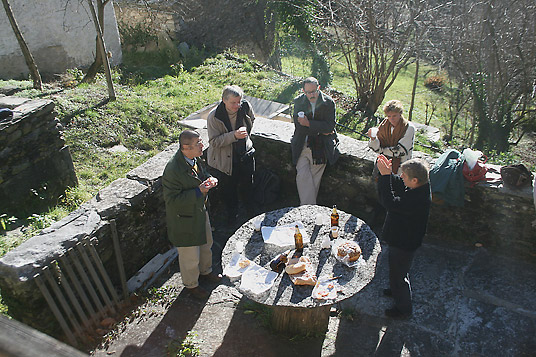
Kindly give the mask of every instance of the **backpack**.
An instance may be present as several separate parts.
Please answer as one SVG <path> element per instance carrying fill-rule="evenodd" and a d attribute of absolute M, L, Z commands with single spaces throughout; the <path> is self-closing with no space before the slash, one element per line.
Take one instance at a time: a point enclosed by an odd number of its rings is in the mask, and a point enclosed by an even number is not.
<path fill-rule="evenodd" d="M 532 186 L 533 175 L 524 164 L 520 163 L 521 164 L 514 164 L 508 165 L 501 167 L 500 171 L 501 177 L 505 186 L 509 188 L 520 188 Z"/>
<path fill-rule="evenodd" d="M 253 177 L 253 185 L 252 189 L 253 193 L 253 200 L 260 205 L 265 205 L 270 204 L 277 200 L 279 194 L 280 186 L 280 178 L 272 171 L 268 169 L 259 169 L 254 172 Z"/>

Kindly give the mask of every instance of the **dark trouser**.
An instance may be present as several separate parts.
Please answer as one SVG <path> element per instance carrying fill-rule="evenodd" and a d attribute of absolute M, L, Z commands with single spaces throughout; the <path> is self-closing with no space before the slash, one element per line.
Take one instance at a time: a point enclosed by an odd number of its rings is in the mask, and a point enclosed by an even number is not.
<path fill-rule="evenodd" d="M 395 303 L 395 307 L 401 312 L 405 314 L 412 314 L 411 284 L 410 286 L 409 272 L 411 267 L 415 252 L 403 250 L 395 247 L 389 246 L 388 254 L 390 287 Z"/>
<path fill-rule="evenodd" d="M 250 157 L 245 157 L 243 160 L 233 161 L 233 166 L 232 175 L 228 175 L 220 171 L 216 170 L 215 174 L 219 181 L 218 185 L 222 191 L 223 200 L 224 200 L 229 218 L 234 218 L 238 212 L 238 206 L 239 198 L 239 194 L 247 206 L 249 206 L 251 202 L 252 192 L 252 182 L 255 163 L 253 156 Z"/>

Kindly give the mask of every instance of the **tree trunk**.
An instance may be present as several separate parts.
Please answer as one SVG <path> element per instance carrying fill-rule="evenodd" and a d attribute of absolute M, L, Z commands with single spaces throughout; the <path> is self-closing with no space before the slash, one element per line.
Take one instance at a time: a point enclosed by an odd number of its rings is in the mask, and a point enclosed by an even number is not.
<path fill-rule="evenodd" d="M 414 107 L 415 98 L 418 79 L 419 73 L 419 57 L 417 54 L 416 62 L 416 66 L 414 79 L 411 97 L 411 101 L 410 106 L 408 113 L 408 120 L 412 122 L 412 115 Z"/>
<path fill-rule="evenodd" d="M 100 48 L 101 54 L 101 59 L 103 60 L 105 67 L 105 72 L 108 86 L 109 100 L 114 101 L 116 97 L 111 76 L 111 72 L 109 64 L 108 58 L 105 54 L 107 53 L 103 37 L 102 26 L 102 20 L 104 16 L 104 7 L 108 0 L 101 2 L 101 0 L 97 0 L 99 8 L 99 15 L 103 14 L 102 15 L 101 20 L 98 18 L 93 5 L 92 0 L 88 0 L 88 2 L 95 26 L 97 33 L 97 47 Z"/>
<path fill-rule="evenodd" d="M 7 0 L 2 0 L 5 11 L 18 42 L 24 57 L 27 65 L 29 69 L 30 74 L 33 81 L 33 88 L 35 89 L 42 90 L 42 83 L 40 74 L 33 57 L 26 43 L 15 19 L 10 5 Z"/>
<path fill-rule="evenodd" d="M 272 306 L 272 326 L 275 331 L 288 335 L 306 335 L 325 334 L 328 326 L 331 305 L 327 305 L 323 306 L 313 307 L 308 308 L 300 307 L 294 307 Z"/>
<path fill-rule="evenodd" d="M 81 82 L 84 83 L 89 83 L 94 81 L 96 76 L 104 61 L 105 53 L 102 48 L 102 46 L 99 42 L 99 36 L 97 33 L 96 40 L 95 59 L 88 69 L 84 77 Z M 108 0 L 103 1 L 101 0 L 97 0 L 97 11 L 98 15 L 97 17 L 98 21 L 97 21 L 99 29 L 97 30 L 104 34 L 104 8 Z M 94 12 L 93 2 L 88 0 L 88 4 L 90 5 L 90 12 Z M 96 18 L 93 18 L 94 23 Z"/>

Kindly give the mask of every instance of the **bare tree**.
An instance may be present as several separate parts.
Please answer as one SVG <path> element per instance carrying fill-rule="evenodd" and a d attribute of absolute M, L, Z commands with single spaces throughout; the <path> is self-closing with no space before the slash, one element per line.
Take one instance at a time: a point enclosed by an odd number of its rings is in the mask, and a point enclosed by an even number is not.
<path fill-rule="evenodd" d="M 466 0 L 454 0 L 446 7 L 440 19 L 441 25 L 437 27 L 438 33 L 433 42 L 437 51 L 445 56 L 450 75 L 457 77 L 461 87 L 466 84 L 472 98 L 473 112 L 478 128 L 475 146 L 480 149 L 486 148 L 501 151 L 508 150 L 510 137 L 514 128 L 525 125 L 531 120 L 530 111 L 536 105 L 533 93 L 536 79 L 536 5 L 533 0 L 494 0 L 488 1 Z"/>
<path fill-rule="evenodd" d="M 40 90 L 42 90 L 42 83 L 40 74 L 38 68 L 22 34 L 19 28 L 14 16 L 10 5 L 8 0 L 2 0 L 3 5 L 7 16 L 9 20 L 14 33 L 16 37 L 22 52 L 26 63 L 29 69 L 30 75 L 33 81 L 33 88 Z"/>
<path fill-rule="evenodd" d="M 418 24 L 426 18 L 427 1 L 421 0 L 396 0 L 392 1 L 380 0 L 334 0 L 329 2 L 318 0 L 317 4 L 323 9 L 325 18 L 334 31 L 337 42 L 344 56 L 345 61 L 356 90 L 358 100 L 357 108 L 365 113 L 366 117 L 370 120 L 384 99 L 386 92 L 391 86 L 402 68 L 406 66 L 413 55 L 416 44 L 415 34 L 426 27 Z"/>

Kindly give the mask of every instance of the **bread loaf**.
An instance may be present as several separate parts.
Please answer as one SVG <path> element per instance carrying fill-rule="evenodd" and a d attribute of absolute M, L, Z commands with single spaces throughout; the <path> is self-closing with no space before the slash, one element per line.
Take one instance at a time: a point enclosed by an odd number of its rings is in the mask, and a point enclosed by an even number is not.
<path fill-rule="evenodd" d="M 343 242 L 345 243 L 341 243 L 338 247 L 337 254 L 339 258 L 344 259 L 348 259 L 348 261 L 352 262 L 357 261 L 361 254 L 361 250 L 358 244 L 354 242 Z"/>

